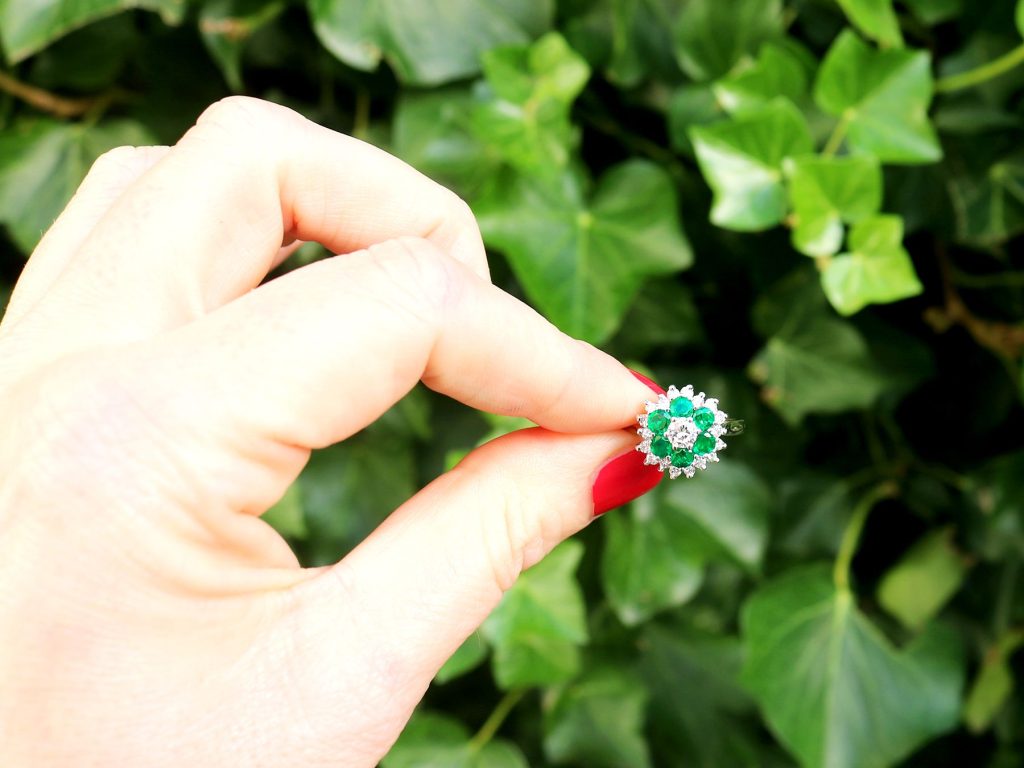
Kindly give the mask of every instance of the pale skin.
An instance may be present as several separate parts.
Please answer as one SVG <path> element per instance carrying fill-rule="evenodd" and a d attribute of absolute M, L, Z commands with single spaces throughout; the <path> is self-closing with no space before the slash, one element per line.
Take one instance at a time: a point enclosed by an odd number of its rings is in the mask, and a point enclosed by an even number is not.
<path fill-rule="evenodd" d="M 591 488 L 599 467 L 636 443 L 627 427 L 651 391 L 615 359 L 560 332 L 530 308 L 491 285 L 482 241 L 470 211 L 456 196 L 380 150 L 316 126 L 288 109 L 237 97 L 213 105 L 175 147 L 119 148 L 101 158 L 27 263 L 0 331 L 0 766 L 373 766 L 388 751 L 440 666 L 489 613 L 520 572 L 593 519 Z M 419 381 L 476 409 L 527 416 L 541 427 L 487 443 L 409 500 L 340 563 L 326 568 L 302 569 L 284 540 L 260 518 L 297 477 L 313 449 L 340 442 L 376 419 Z M 317 241 L 339 255 L 260 284 L 298 241 Z"/>

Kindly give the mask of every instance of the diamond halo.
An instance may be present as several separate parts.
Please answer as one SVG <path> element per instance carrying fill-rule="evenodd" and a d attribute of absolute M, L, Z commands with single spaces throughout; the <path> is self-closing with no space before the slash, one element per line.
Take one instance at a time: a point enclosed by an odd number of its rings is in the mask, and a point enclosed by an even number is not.
<path fill-rule="evenodd" d="M 718 452 L 727 446 L 721 438 L 728 431 L 725 424 L 728 415 L 719 409 L 717 398 L 708 398 L 704 392 L 695 393 L 692 384 L 678 389 L 673 385 L 656 399 L 645 402 L 644 412 L 638 416 L 640 443 L 636 449 L 645 454 L 645 465 L 658 465 L 659 471 L 669 473 L 670 478 L 675 479 L 683 475 L 691 479 L 698 469 L 705 470 L 710 463 L 719 462 Z"/>

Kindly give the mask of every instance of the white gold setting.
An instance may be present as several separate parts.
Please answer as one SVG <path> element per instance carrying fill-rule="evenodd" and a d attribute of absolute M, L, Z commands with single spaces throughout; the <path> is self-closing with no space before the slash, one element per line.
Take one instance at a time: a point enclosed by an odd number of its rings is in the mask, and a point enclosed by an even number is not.
<path fill-rule="evenodd" d="M 703 471 L 709 464 L 719 462 L 718 452 L 727 446 L 721 437 L 731 430 L 726 423 L 728 415 L 719 409 L 718 399 L 709 397 L 703 392 L 695 392 L 692 384 L 679 388 L 673 385 L 665 393 L 645 403 L 644 412 L 637 416 L 641 441 L 636 450 L 645 454 L 645 465 L 658 465 L 659 471 L 668 473 L 672 480 L 684 475 L 691 479 L 698 469 Z M 743 426 L 733 420 L 735 427 L 732 433 L 738 433 Z"/>

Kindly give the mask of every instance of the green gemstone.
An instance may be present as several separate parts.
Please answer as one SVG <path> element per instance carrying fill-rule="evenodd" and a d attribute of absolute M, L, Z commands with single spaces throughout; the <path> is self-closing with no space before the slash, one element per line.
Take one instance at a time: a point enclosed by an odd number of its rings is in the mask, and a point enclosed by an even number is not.
<path fill-rule="evenodd" d="M 671 462 L 673 466 L 681 468 L 687 467 L 691 465 L 694 459 L 694 453 L 689 450 L 674 450 L 672 453 Z"/>
<path fill-rule="evenodd" d="M 649 413 L 647 419 L 647 427 L 655 433 L 662 433 L 670 425 L 671 418 L 668 412 L 664 410 L 656 410 Z"/>
<path fill-rule="evenodd" d="M 696 454 L 701 455 L 711 453 L 715 448 L 717 442 L 715 437 L 709 434 L 705 433 L 698 437 L 694 444 L 693 450 Z"/>
<path fill-rule="evenodd" d="M 672 450 L 672 446 L 669 440 L 661 437 L 660 437 L 653 440 L 651 444 L 651 453 L 660 458 L 668 456 Z"/>
<path fill-rule="evenodd" d="M 685 417 L 690 415 L 693 411 L 693 405 L 691 399 L 684 397 L 675 397 L 670 404 L 670 411 L 672 416 L 679 417 Z"/>
<path fill-rule="evenodd" d="M 705 407 L 703 407 L 696 410 L 693 415 L 693 419 L 698 428 L 702 431 L 706 430 L 714 424 L 715 415 L 713 411 Z"/>

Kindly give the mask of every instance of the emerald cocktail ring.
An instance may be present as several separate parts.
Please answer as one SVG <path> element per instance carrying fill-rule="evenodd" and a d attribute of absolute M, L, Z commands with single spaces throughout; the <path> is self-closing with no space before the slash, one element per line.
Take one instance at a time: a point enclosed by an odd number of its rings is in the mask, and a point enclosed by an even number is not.
<path fill-rule="evenodd" d="M 705 470 L 709 463 L 719 461 L 718 452 L 727 447 L 721 437 L 742 432 L 744 422 L 729 418 L 725 412 L 720 410 L 718 400 L 706 396 L 704 392 L 695 393 L 692 384 L 679 389 L 673 385 L 655 400 L 646 402 L 644 412 L 637 417 L 641 442 L 636 448 L 645 455 L 645 464 L 658 466 L 660 471 L 668 471 L 671 479 L 684 475 L 692 479 L 697 469 Z"/>

